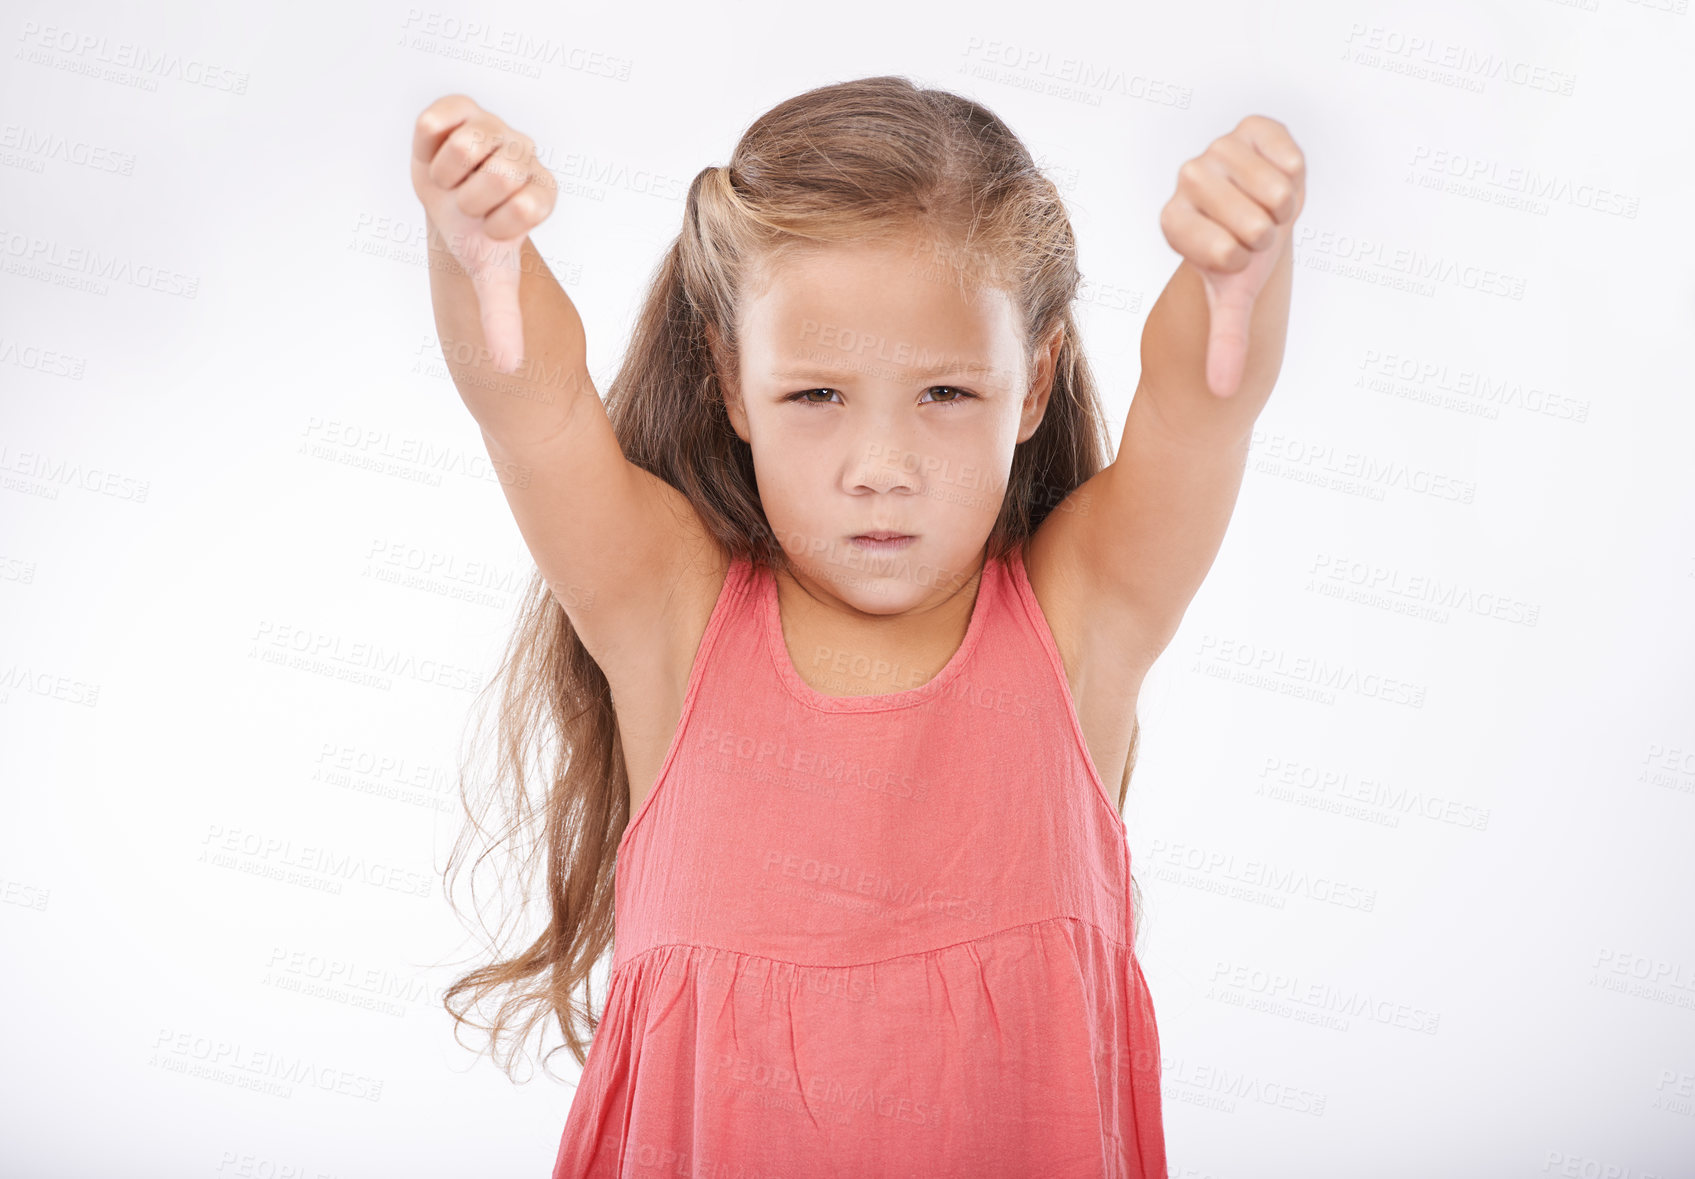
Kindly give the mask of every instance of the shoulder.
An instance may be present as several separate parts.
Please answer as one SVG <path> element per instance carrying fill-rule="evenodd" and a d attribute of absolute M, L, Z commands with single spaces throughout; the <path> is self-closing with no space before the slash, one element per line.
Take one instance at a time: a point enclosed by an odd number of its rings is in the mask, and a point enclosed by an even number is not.
<path fill-rule="evenodd" d="M 714 614 L 727 595 L 747 587 L 752 579 L 753 570 L 747 558 L 731 553 L 714 542 L 700 545 L 693 560 L 685 563 L 678 577 L 667 628 L 671 641 L 673 668 L 680 668 L 685 681 Z"/>
<path fill-rule="evenodd" d="M 1025 576 L 1052 635 L 1074 696 L 1080 699 L 1084 686 L 1125 693 L 1132 698 L 1157 654 L 1125 603 L 1090 575 L 1090 567 L 1076 548 L 1075 537 L 1065 526 L 1068 512 L 1052 512 L 1025 545 L 1023 559 Z"/>
<path fill-rule="evenodd" d="M 725 592 L 747 581 L 747 562 L 734 556 L 709 537 L 698 537 L 670 568 L 654 570 L 654 576 L 665 583 L 653 586 L 653 604 L 645 618 L 634 618 L 611 641 L 599 644 L 591 651 L 619 702 L 652 699 L 667 707 L 673 697 L 680 700 L 714 613 Z"/>

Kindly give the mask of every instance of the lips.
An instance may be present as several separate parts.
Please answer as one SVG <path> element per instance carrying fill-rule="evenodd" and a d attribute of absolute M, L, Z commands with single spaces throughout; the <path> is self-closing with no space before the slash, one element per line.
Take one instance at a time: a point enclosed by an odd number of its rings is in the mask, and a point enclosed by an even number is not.
<path fill-rule="evenodd" d="M 904 539 L 909 538 L 912 534 L 889 531 L 875 531 L 856 535 L 853 539 L 883 540 Z"/>

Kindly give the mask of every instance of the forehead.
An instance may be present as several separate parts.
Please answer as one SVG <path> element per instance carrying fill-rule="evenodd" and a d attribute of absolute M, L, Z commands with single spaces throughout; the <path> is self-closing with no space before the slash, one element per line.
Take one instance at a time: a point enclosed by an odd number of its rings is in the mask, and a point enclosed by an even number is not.
<path fill-rule="evenodd" d="M 845 367 L 873 355 L 882 359 L 926 353 L 931 361 L 947 359 L 1001 364 L 1023 344 L 1014 300 L 1006 289 L 972 277 L 941 251 L 927 248 L 920 238 L 890 241 L 804 246 L 764 259 L 755 269 L 739 310 L 741 343 L 748 351 L 787 360 L 808 359 Z"/>

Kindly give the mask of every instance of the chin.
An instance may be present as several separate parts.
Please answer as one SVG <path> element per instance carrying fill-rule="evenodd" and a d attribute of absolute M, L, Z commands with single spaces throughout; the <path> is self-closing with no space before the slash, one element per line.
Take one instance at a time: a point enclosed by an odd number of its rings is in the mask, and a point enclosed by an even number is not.
<path fill-rule="evenodd" d="M 809 578 L 825 586 L 838 597 L 862 608 L 890 605 L 891 595 L 902 598 L 918 596 L 903 587 L 912 587 L 920 591 L 923 562 L 911 549 L 890 555 L 879 555 L 858 550 L 845 542 L 826 554 L 810 554 L 794 562 Z"/>

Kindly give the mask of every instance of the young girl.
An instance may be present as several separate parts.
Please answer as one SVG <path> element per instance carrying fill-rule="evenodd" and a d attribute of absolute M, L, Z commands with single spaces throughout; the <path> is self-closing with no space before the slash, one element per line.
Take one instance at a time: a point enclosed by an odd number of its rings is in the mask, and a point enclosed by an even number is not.
<path fill-rule="evenodd" d="M 530 141 L 461 95 L 439 99 L 416 122 L 412 179 L 431 223 L 433 301 L 445 358 L 484 439 L 539 574 L 503 671 L 502 772 L 513 784 L 504 830 L 526 865 L 545 864 L 550 923 L 533 943 L 458 980 L 448 1010 L 506 991 L 490 1037 L 553 1015 L 583 1069 L 558 1152 L 554 1176 L 1165 1176 L 1158 1029 L 1134 945 L 1139 923 L 1122 810 L 1136 746 L 1136 693 L 1213 561 L 1233 509 L 1252 428 L 1280 368 L 1290 285 L 1290 230 L 1304 199 L 1304 160 L 1282 125 L 1253 115 L 1184 166 L 1161 227 L 1183 261 L 1147 319 L 1141 372 L 1116 460 L 1072 312 L 1080 281 L 1074 236 L 1059 195 L 1009 128 L 979 103 L 888 76 L 822 87 L 779 104 L 748 128 L 727 165 L 700 172 L 604 405 L 587 373 L 582 322 L 526 236 L 552 210 L 555 190 Z M 604 1016 L 592 1013 L 589 971 L 614 946 Z M 527 793 L 526 760 L 545 747 L 544 797 Z"/>

